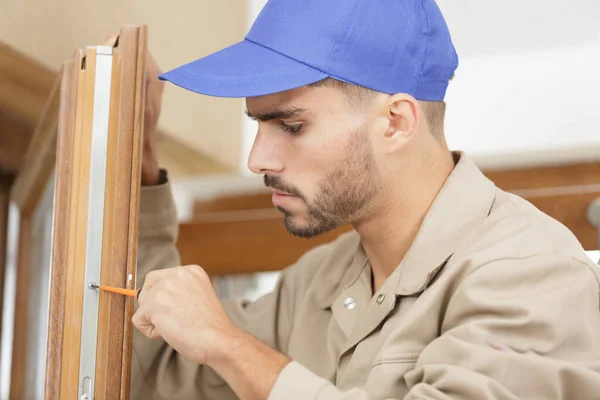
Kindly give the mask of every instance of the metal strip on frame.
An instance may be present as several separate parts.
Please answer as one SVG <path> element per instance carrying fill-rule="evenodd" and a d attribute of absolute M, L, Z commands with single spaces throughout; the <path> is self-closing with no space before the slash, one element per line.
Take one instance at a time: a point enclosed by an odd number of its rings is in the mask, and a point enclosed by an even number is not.
<path fill-rule="evenodd" d="M 79 371 L 79 400 L 92 400 L 94 396 L 97 338 L 99 307 L 99 294 L 97 290 L 90 290 L 87 285 L 91 282 L 99 284 L 102 259 L 102 244 L 104 217 L 104 208 L 109 120 L 112 66 L 112 47 L 106 46 L 96 46 L 96 64 L 92 129 L 87 228 L 83 306 Z"/>

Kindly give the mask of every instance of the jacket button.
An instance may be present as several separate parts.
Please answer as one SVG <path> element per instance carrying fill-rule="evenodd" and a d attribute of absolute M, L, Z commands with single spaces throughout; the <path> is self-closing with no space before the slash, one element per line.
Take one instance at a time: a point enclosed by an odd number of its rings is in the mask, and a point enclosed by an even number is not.
<path fill-rule="evenodd" d="M 351 310 L 356 307 L 356 302 L 354 298 L 350 297 L 349 297 L 345 299 L 344 303 L 344 307 L 350 310 Z"/>
<path fill-rule="evenodd" d="M 380 304 L 385 300 L 385 296 L 384 294 L 380 294 L 377 298 L 376 300 L 378 304 Z"/>

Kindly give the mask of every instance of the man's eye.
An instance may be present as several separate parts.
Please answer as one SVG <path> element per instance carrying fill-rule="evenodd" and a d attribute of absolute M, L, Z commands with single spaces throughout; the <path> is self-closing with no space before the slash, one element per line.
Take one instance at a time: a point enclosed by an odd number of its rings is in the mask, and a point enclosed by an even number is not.
<path fill-rule="evenodd" d="M 293 134 L 298 134 L 302 128 L 304 124 L 287 124 L 281 121 L 280 125 L 280 129 L 285 132 Z"/>

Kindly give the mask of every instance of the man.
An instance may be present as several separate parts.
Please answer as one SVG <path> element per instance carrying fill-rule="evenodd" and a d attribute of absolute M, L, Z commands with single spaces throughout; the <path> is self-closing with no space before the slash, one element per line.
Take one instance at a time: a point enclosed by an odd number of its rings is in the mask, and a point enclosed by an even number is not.
<path fill-rule="evenodd" d="M 446 24 L 434 0 L 270 0 L 243 42 L 164 74 L 160 77 L 192 91 L 214 96 L 246 97 L 248 116 L 259 121 L 258 133 L 247 164 L 273 191 L 273 204 L 284 213 L 286 229 L 298 236 L 310 237 L 348 223 L 355 229 L 330 244 L 316 248 L 283 271 L 274 292 L 254 302 L 220 302 L 201 266 L 177 266 L 175 213 L 166 177 L 160 173 L 153 155 L 152 133 L 160 107 L 160 84 L 150 81 L 147 120 L 149 140 L 144 162 L 144 185 L 141 208 L 140 231 L 140 278 L 146 277 L 133 322 L 142 334 L 154 340 L 135 336 L 132 394 L 135 399 L 362 399 L 594 399 L 600 398 L 600 348 L 599 275 L 574 236 L 567 229 L 526 202 L 495 187 L 464 153 L 448 151 L 443 132 L 444 95 L 458 63 Z"/>

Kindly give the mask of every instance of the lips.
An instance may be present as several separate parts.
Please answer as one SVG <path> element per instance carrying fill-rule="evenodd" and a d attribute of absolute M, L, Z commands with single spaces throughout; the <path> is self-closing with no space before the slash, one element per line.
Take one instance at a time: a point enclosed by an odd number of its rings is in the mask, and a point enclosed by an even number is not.
<path fill-rule="evenodd" d="M 271 188 L 272 193 L 273 191 L 272 200 L 273 204 L 277 207 L 284 208 L 288 207 L 293 200 L 297 199 L 297 196 L 295 196 L 283 191 L 277 190 Z"/>
<path fill-rule="evenodd" d="M 286 192 L 281 191 L 271 188 L 271 190 L 275 195 L 284 196 L 294 197 L 294 196 Z"/>

